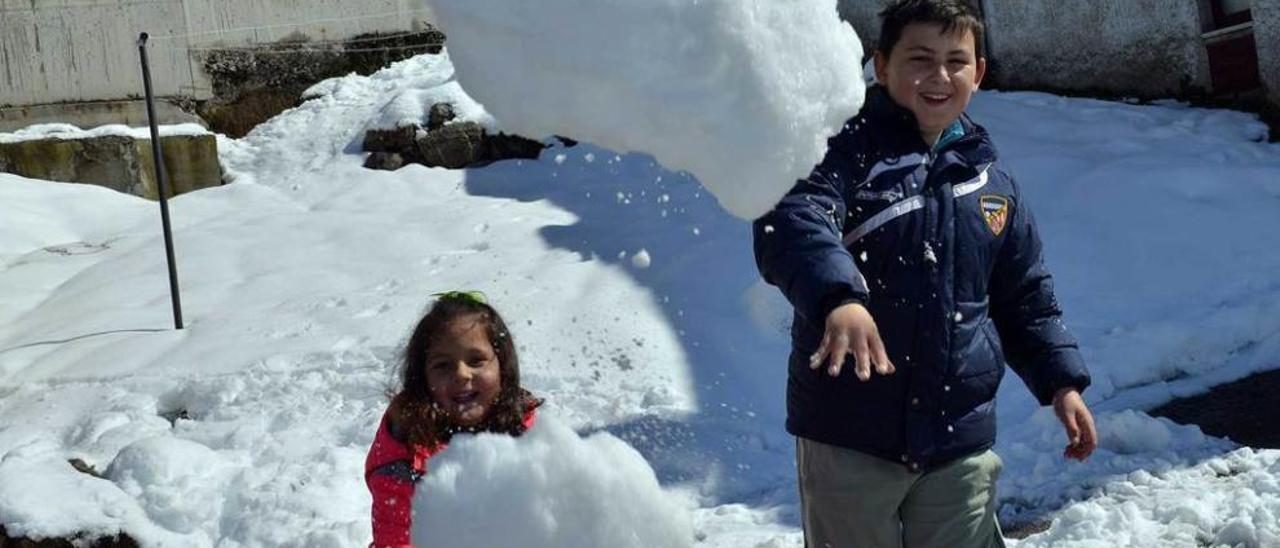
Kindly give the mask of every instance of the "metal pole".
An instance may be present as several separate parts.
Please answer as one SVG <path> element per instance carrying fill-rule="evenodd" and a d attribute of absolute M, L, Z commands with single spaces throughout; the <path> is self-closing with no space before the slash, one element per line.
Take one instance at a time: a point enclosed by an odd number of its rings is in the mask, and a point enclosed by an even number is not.
<path fill-rule="evenodd" d="M 157 183 L 167 261 L 175 329 L 183 330 L 183 324 L 174 250 L 167 199 L 168 190 L 167 177 L 164 165 L 157 119 L 155 113 L 153 92 L 146 48 L 148 33 L 141 33 L 137 43 L 141 62 L 147 110 L 150 128 L 151 142 Z"/>

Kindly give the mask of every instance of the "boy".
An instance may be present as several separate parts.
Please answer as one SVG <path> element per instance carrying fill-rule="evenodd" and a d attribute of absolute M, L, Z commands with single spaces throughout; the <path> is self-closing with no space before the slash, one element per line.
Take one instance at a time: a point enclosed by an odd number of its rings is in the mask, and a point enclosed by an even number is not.
<path fill-rule="evenodd" d="M 797 461 L 806 544 L 811 547 L 971 547 L 1004 546 L 996 521 L 994 488 L 1002 463 L 990 450 L 995 440 L 995 396 L 1007 360 L 1043 405 L 1053 405 L 1071 440 L 1064 454 L 1083 461 L 1097 445 L 1092 418 L 1079 393 L 1091 383 L 1074 339 L 1063 324 L 1028 203 L 1001 164 L 986 131 L 963 114 L 985 71 L 981 20 L 963 0 L 899 0 L 885 9 L 874 69 L 881 84 L 870 88 L 864 109 L 830 140 L 826 158 L 771 211 L 753 225 L 756 261 L 765 280 L 780 288 L 795 308 L 787 396 L 787 430 L 797 437 Z"/>

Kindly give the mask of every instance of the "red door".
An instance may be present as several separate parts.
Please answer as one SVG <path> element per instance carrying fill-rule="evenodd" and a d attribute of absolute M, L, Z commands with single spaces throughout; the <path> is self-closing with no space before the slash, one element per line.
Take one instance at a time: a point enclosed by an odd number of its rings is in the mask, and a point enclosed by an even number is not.
<path fill-rule="evenodd" d="M 1213 18 L 1212 27 L 1204 36 L 1209 60 L 1212 87 L 1215 94 L 1234 94 L 1259 89 L 1262 85 L 1258 65 L 1257 49 L 1252 27 L 1251 0 L 1209 0 Z"/>

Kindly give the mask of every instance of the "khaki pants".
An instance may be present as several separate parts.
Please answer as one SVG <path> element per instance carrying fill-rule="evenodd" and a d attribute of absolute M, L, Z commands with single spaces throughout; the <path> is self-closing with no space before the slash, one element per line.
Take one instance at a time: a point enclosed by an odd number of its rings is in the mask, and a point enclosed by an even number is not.
<path fill-rule="evenodd" d="M 995 515 L 995 484 L 1004 463 L 993 451 L 987 451 L 961 459 L 926 473 L 913 473 L 902 465 L 858 452 L 797 437 L 797 456 L 803 525 L 807 548 L 1002 548 L 1004 544 Z"/>

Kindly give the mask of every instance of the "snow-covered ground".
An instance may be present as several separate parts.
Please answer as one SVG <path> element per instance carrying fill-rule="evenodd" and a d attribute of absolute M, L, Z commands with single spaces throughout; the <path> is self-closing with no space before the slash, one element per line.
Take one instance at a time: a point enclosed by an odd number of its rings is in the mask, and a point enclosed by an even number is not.
<path fill-rule="evenodd" d="M 729 215 L 688 175 L 666 170 L 645 154 L 621 154 L 589 144 L 551 147 L 536 161 L 510 161 L 464 172 L 409 166 L 395 172 L 365 171 L 358 148 L 364 130 L 411 118 L 424 102 L 461 96 L 446 55 L 415 57 L 369 77 L 347 76 L 317 85 L 306 102 L 238 140 L 219 138 L 220 155 L 234 182 L 171 200 L 187 330 L 173 332 L 156 204 L 91 186 L 49 183 L 0 174 L 0 520 L 11 534 L 34 537 L 124 531 L 147 546 L 358 546 L 371 537 L 362 460 L 386 401 L 399 348 L 433 292 L 463 288 L 484 290 L 515 330 L 527 387 L 548 400 L 547 414 L 583 434 L 624 439 L 648 465 L 619 468 L 618 474 L 654 474 L 672 503 L 690 510 L 693 546 L 724 547 L 799 547 L 792 441 L 782 429 L 788 306 L 754 271 L 748 224 Z M 1032 198 L 1069 324 L 1080 337 L 1096 383 L 1086 396 L 1096 411 L 1103 445 L 1084 465 L 1062 460 L 1062 431 L 1012 375 L 1000 394 L 1003 517 L 1011 522 L 1052 519 L 1053 527 L 1019 546 L 1276 546 L 1280 535 L 1277 451 L 1253 451 L 1135 410 L 1280 364 L 1280 249 L 1266 243 L 1280 228 L 1280 147 L 1258 142 L 1266 129 L 1248 115 L 1172 105 L 1139 106 L 1027 93 L 985 92 L 972 105 Z M 72 470 L 73 457 L 105 474 L 102 480 Z M 634 527 L 623 514 L 600 513 L 619 527 Z M 492 123 L 477 105 L 463 116 Z M 459 489 L 461 507 L 479 494 Z"/>

